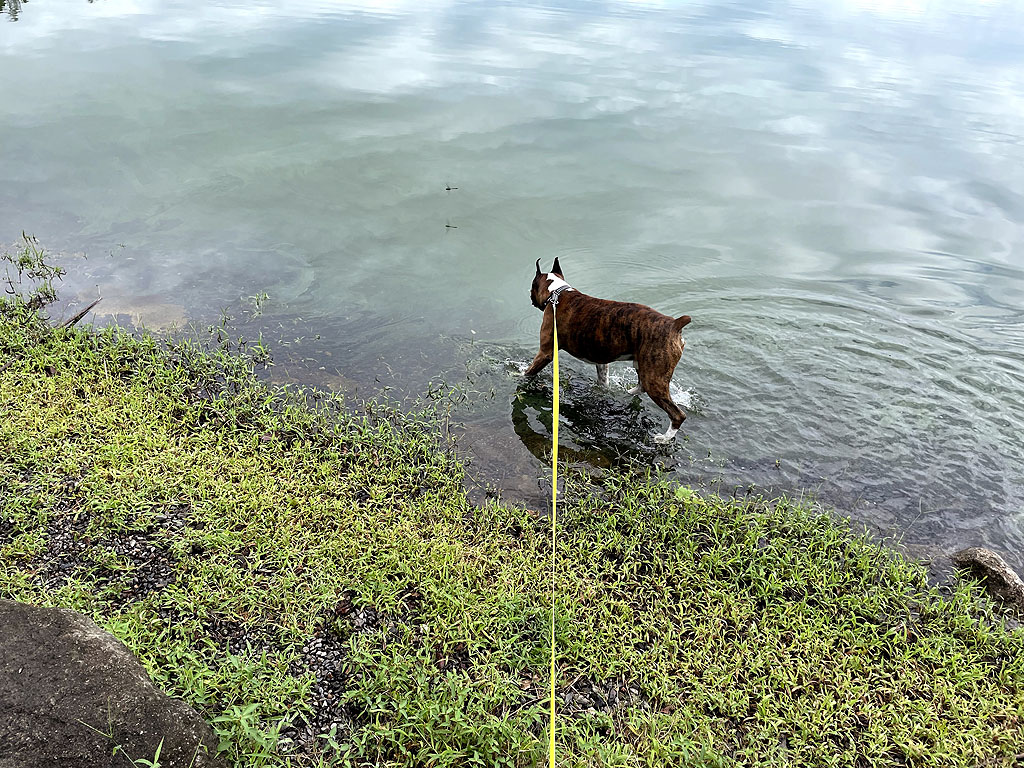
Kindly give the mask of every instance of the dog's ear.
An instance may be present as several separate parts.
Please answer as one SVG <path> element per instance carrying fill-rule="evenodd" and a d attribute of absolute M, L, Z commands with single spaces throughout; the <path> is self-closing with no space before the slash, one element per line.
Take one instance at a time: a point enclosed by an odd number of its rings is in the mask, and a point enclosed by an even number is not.
<path fill-rule="evenodd" d="M 561 270 L 559 263 L 558 256 L 554 260 L 553 265 L 550 271 L 560 277 L 564 277 Z"/>
<path fill-rule="evenodd" d="M 541 272 L 540 263 L 539 257 L 536 262 L 536 275 L 540 276 Z"/>

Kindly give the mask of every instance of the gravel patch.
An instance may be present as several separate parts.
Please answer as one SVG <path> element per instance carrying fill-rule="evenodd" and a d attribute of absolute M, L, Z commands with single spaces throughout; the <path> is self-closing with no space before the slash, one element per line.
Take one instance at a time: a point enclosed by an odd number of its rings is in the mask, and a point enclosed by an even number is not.
<path fill-rule="evenodd" d="M 149 526 L 141 529 L 117 532 L 95 537 L 88 533 L 90 517 L 84 514 L 58 513 L 46 527 L 46 545 L 44 551 L 29 563 L 39 581 L 48 590 L 58 589 L 74 577 L 91 575 L 100 586 L 112 588 L 116 595 L 111 601 L 113 608 L 121 608 L 139 600 L 150 593 L 164 589 L 174 581 L 177 559 L 167 547 L 168 540 L 188 526 L 190 511 L 187 505 L 174 505 L 164 509 Z M 128 571 L 103 565 L 110 554 L 131 566 Z"/>

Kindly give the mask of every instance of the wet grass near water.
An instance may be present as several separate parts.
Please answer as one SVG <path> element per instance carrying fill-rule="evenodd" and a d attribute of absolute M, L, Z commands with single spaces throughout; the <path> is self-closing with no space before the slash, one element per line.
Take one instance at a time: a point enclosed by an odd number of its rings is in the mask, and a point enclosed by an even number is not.
<path fill-rule="evenodd" d="M 335 396 L 268 387 L 251 372 L 263 350 L 246 353 L 187 340 L 168 341 L 119 329 L 52 329 L 20 300 L 4 300 L 0 316 L 0 596 L 83 611 L 127 644 L 161 688 L 195 706 L 219 733 L 224 757 L 235 766 L 528 766 L 546 763 L 550 532 L 546 515 L 504 505 L 471 506 L 463 490 L 461 466 L 430 411 L 409 415 L 382 404 L 347 404 Z M 824 515 L 786 500 L 720 500 L 639 471 L 611 471 L 594 478 L 568 470 L 555 577 L 560 766 L 745 765 L 1017 765 L 1024 750 L 1024 632 L 1010 626 L 973 583 L 930 589 L 922 568 Z"/>

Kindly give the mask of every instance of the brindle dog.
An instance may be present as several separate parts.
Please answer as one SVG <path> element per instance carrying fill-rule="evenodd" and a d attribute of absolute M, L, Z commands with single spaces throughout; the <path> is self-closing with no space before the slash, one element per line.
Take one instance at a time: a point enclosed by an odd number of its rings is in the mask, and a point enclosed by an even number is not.
<path fill-rule="evenodd" d="M 671 423 L 666 433 L 657 435 L 654 440 L 663 444 L 672 441 L 686 415 L 671 399 L 669 386 L 672 374 L 680 359 L 685 344 L 680 331 L 692 320 L 688 315 L 672 318 L 644 305 L 601 299 L 584 294 L 566 284 L 557 257 L 549 273 L 542 273 L 537 259 L 537 270 L 530 293 L 532 303 L 544 313 L 540 334 L 540 349 L 524 376 L 534 376 L 550 363 L 553 357 L 553 308 L 550 300 L 554 294 L 558 309 L 559 347 L 579 359 L 596 365 L 598 382 L 607 386 L 608 363 L 625 360 L 632 361 L 638 373 L 639 383 L 630 393 L 646 392 L 656 404 L 670 416 Z"/>

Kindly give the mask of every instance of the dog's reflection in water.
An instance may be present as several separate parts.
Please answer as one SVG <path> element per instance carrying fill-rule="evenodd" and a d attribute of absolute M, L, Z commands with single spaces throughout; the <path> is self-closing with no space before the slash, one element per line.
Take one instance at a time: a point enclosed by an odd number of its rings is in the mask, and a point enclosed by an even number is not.
<path fill-rule="evenodd" d="M 645 438 L 657 424 L 645 411 L 638 398 L 628 396 L 624 391 L 620 398 L 610 398 L 607 389 L 597 385 L 588 377 L 569 374 L 563 371 L 560 396 L 561 425 L 559 454 L 569 462 L 582 462 L 591 466 L 605 468 L 650 454 L 651 447 Z M 550 383 L 527 379 L 517 389 L 512 398 L 511 415 L 514 431 L 531 454 L 545 462 L 550 460 L 552 431 L 552 389 Z"/>

